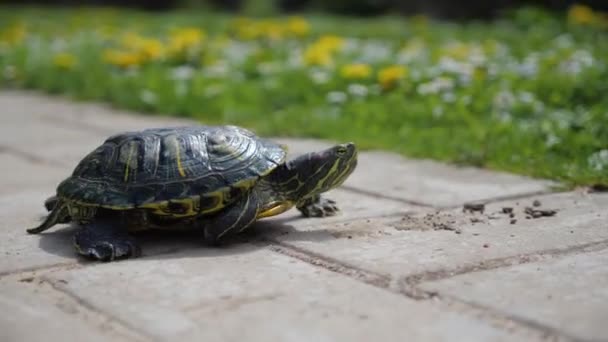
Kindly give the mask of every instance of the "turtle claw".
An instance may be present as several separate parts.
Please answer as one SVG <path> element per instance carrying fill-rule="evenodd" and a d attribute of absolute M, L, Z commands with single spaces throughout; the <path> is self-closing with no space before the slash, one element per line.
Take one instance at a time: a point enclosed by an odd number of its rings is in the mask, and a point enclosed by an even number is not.
<path fill-rule="evenodd" d="M 334 216 L 340 211 L 335 201 L 330 199 L 323 198 L 319 198 L 303 205 L 298 207 L 298 211 L 299 209 L 305 217 L 323 217 Z"/>

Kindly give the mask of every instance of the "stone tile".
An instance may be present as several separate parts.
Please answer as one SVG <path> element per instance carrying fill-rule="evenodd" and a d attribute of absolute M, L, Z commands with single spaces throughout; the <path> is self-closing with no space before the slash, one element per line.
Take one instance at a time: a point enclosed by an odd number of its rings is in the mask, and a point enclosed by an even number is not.
<path fill-rule="evenodd" d="M 277 237 L 277 241 L 375 272 L 382 272 L 396 276 L 404 276 L 438 270 L 452 270 L 475 265 L 490 260 L 557 248 L 565 248 L 608 239 L 606 224 L 608 220 L 608 194 L 563 193 L 536 197 L 542 202 L 544 208 L 550 208 L 559 210 L 556 216 L 525 220 L 524 207 L 532 204 L 532 199 L 519 201 L 507 201 L 487 206 L 485 215 L 465 213 L 458 209 L 436 213 L 430 210 L 418 210 L 416 214 L 395 218 L 353 221 L 344 223 L 313 226 L 298 229 Z M 513 207 L 516 214 L 517 224 L 510 224 L 511 217 L 499 213 L 504 206 Z M 424 218 L 430 214 L 430 221 Z"/>
<path fill-rule="evenodd" d="M 16 91 L 1 91 L 0 96 L 0 106 L 5 109 L 0 122 L 29 123 L 35 120 L 69 128 L 78 128 L 78 130 L 93 131 L 106 135 L 128 130 L 133 130 L 161 126 L 174 126 L 191 124 L 196 121 L 186 119 L 167 116 L 145 114 L 117 109 L 105 104 L 87 102 L 87 103 L 71 101 L 67 98 L 56 96 L 49 96 L 39 93 Z"/>
<path fill-rule="evenodd" d="M 51 231 L 38 235 L 29 235 L 25 229 L 39 225 L 46 211 L 42 203 L 48 196 L 52 188 L 48 186 L 41 190 L 28 190 L 0 196 L 0 229 L 3 233 L 0 244 L 2 251 L 2 258 L 0 258 L 0 274 L 45 266 L 75 262 L 75 258 L 71 242 L 72 229 L 62 225 L 58 226 Z"/>
<path fill-rule="evenodd" d="M 429 302 L 417 302 L 392 293 L 255 246 L 241 245 L 233 248 L 215 249 L 203 249 L 172 255 L 113 263 L 55 273 L 49 276 L 55 284 L 98 310 L 114 317 L 158 340 L 203 341 L 367 341 L 374 339 L 389 341 L 418 340 L 431 341 L 460 339 L 470 341 L 533 339 L 494 328 L 463 314 L 445 311 Z"/>
<path fill-rule="evenodd" d="M 110 322 L 105 318 L 90 312 L 81 306 L 75 301 L 62 295 L 48 286 L 38 283 L 35 279 L 25 275 L 13 281 L 0 281 L 0 311 L 4 314 L 0 315 L 0 341 L 7 341 L 108 341 L 144 341 L 141 338 Z"/>
<path fill-rule="evenodd" d="M 41 189 L 48 193 L 53 191 L 56 185 L 65 178 L 69 174 L 60 167 L 49 166 L 43 164 L 30 162 L 21 157 L 6 153 L 0 153 L 0 173 L 2 176 L 0 179 L 0 195 L 8 194 L 26 189 Z"/>
<path fill-rule="evenodd" d="M 541 263 L 524 264 L 516 266 L 466 274 L 435 282 L 423 284 L 424 288 L 472 302 L 551 327 L 581 339 L 603 341 L 608 335 L 608 271 L 608 250 L 604 249 L 598 252 L 572 255 Z"/>
<path fill-rule="evenodd" d="M 483 200 L 536 193 L 550 190 L 551 182 L 535 180 L 520 176 L 468 167 L 458 167 L 427 160 L 410 160 L 393 153 L 377 152 L 370 151 L 359 153 L 359 163 L 356 170 L 344 184 L 349 187 L 381 195 L 437 207 L 453 206 L 472 201 Z M 320 141 L 307 139 L 294 139 L 276 138 L 281 142 L 290 146 L 290 154 L 294 155 L 322 149 L 332 145 L 331 142 Z"/>

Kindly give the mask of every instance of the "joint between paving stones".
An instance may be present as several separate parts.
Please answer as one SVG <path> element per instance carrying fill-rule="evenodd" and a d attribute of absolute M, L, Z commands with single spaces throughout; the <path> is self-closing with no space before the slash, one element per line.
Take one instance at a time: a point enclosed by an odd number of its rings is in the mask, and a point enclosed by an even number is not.
<path fill-rule="evenodd" d="M 118 326 L 122 329 L 137 336 L 141 341 L 160 341 L 154 337 L 123 320 L 105 312 L 74 293 L 64 286 L 61 280 L 56 281 L 43 275 L 39 277 L 40 282 L 48 284 L 55 291 L 64 296 L 66 296 L 73 300 L 80 306 L 93 313 L 102 317 L 107 321 Z"/>
<path fill-rule="evenodd" d="M 324 269 L 332 272 L 337 273 L 385 290 L 416 300 L 435 300 L 443 305 L 475 316 L 499 328 L 508 330 L 513 329 L 524 330 L 544 340 L 561 341 L 588 342 L 586 340 L 571 336 L 551 327 L 523 318 L 502 312 L 498 310 L 473 303 L 432 291 L 422 289 L 418 285 L 423 282 L 440 280 L 467 273 L 494 269 L 541 261 L 546 259 L 586 252 L 596 251 L 608 248 L 608 240 L 604 240 L 560 249 L 553 249 L 521 255 L 495 259 L 449 270 L 440 270 L 416 274 L 399 279 L 394 279 L 390 276 L 366 270 L 299 248 L 288 243 L 271 240 L 265 245 L 270 250 Z"/>
<path fill-rule="evenodd" d="M 450 269 L 442 269 L 414 274 L 406 277 L 402 279 L 401 283 L 403 288 L 410 288 L 418 285 L 424 282 L 428 282 L 441 280 L 464 274 L 496 269 L 524 264 L 531 263 L 553 258 L 581 253 L 598 251 L 608 248 L 608 240 L 602 240 L 563 248 L 550 249 L 501 258 L 492 259 L 473 264 L 465 265 Z"/>

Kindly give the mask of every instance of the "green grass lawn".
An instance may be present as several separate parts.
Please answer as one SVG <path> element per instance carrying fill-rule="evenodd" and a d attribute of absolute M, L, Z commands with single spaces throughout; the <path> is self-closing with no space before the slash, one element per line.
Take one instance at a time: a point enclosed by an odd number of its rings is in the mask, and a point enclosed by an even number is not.
<path fill-rule="evenodd" d="M 312 14 L 294 18 L 244 18 L 190 11 L 155 14 L 124 10 L 12 8 L 0 7 L 0 87 L 40 89 L 84 100 L 102 100 L 123 108 L 167 115 L 193 117 L 205 123 L 227 123 L 243 125 L 265 135 L 304 136 L 353 141 L 363 148 L 379 148 L 398 152 L 410 157 L 426 158 L 507 171 L 562 181 L 569 185 L 608 184 L 608 17 L 580 7 L 564 14 L 551 14 L 532 9 L 519 10 L 493 22 L 448 23 L 423 17 L 358 19 Z"/>

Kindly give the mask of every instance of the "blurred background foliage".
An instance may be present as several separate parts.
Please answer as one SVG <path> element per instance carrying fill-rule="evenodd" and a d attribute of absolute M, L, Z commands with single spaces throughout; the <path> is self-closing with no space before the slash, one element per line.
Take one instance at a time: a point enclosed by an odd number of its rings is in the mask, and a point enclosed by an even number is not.
<path fill-rule="evenodd" d="M 573 1 L 569 0 L 463 0 L 459 1 L 447 0 L 334 0 L 330 1 L 316 0 L 147 0 L 4 0 L 3 4 L 28 5 L 33 4 L 46 6 L 50 5 L 69 6 L 79 5 L 90 6 L 119 6 L 150 10 L 167 10 L 179 8 L 186 8 L 209 9 L 236 12 L 245 15 L 266 15 L 304 11 L 324 12 L 341 15 L 372 16 L 376 15 L 397 14 L 409 15 L 416 14 L 423 14 L 437 18 L 454 19 L 489 19 L 495 17 L 504 11 L 523 6 L 533 6 L 555 11 L 563 11 L 575 4 L 585 5 L 600 11 L 608 11 L 608 1 L 600 0 Z"/>

